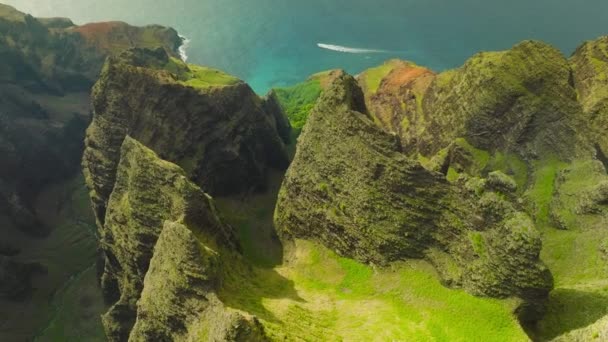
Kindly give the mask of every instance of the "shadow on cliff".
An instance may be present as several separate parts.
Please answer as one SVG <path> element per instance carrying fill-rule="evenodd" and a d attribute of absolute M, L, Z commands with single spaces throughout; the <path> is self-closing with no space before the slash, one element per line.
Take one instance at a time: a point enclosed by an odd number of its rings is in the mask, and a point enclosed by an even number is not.
<path fill-rule="evenodd" d="M 608 314 L 608 293 L 589 292 L 571 289 L 562 289 L 555 289 L 551 294 L 546 316 L 534 328 L 530 329 L 530 334 L 535 341 L 550 341 L 556 337 L 573 330 L 585 327 L 594 323 Z"/>
<path fill-rule="evenodd" d="M 279 323 L 280 321 L 274 314 L 265 308 L 264 301 L 269 300 L 304 302 L 295 289 L 293 281 L 279 274 L 274 267 L 284 264 L 284 247 L 277 235 L 273 220 L 274 212 L 278 193 L 284 176 L 282 172 L 275 171 L 271 173 L 266 191 L 259 193 L 251 193 L 238 196 L 215 198 L 216 204 L 223 219 L 233 227 L 239 240 L 242 250 L 243 260 L 235 260 L 225 272 L 223 285 L 219 295 L 224 303 L 229 307 L 247 312 L 269 322 Z"/>
<path fill-rule="evenodd" d="M 300 297 L 295 289 L 294 282 L 280 274 L 274 268 L 265 268 L 248 265 L 246 262 L 239 265 L 232 265 L 231 269 L 227 271 L 224 277 L 224 283 L 219 294 L 220 298 L 224 304 L 231 308 L 241 310 L 269 322 L 280 323 L 281 321 L 275 314 L 267 309 L 268 301 L 272 301 L 274 306 L 277 302 L 294 303 L 302 303 L 306 301 Z"/>
<path fill-rule="evenodd" d="M 236 233 L 244 256 L 252 265 L 263 268 L 270 268 L 282 264 L 284 248 L 276 233 L 273 217 L 278 194 L 283 178 L 283 172 L 273 171 L 269 177 L 267 190 L 261 193 L 252 193 L 234 196 L 215 198 L 215 202 L 223 219 L 232 226 Z"/>

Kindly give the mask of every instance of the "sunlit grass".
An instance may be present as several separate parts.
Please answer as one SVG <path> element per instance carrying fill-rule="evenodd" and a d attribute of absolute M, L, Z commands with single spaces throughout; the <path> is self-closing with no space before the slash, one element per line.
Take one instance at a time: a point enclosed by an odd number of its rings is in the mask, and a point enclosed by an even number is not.
<path fill-rule="evenodd" d="M 555 188 L 555 180 L 559 171 L 567 165 L 556 158 L 550 157 L 537 162 L 533 165 L 535 170 L 534 178 L 534 182 L 528 194 L 529 199 L 531 200 L 534 207 L 534 214 L 537 224 L 542 226 L 546 226 L 550 224 L 549 210 L 550 210 L 549 206 L 553 196 Z"/>
<path fill-rule="evenodd" d="M 313 242 L 299 240 L 287 250 L 289 261 L 271 270 L 254 268 L 248 272 L 246 267 L 231 267 L 222 296 L 228 305 L 258 315 L 273 340 L 338 341 L 526 341 L 527 337 L 512 314 L 514 302 L 475 297 L 460 290 L 448 289 L 440 284 L 432 266 L 423 261 L 410 261 L 397 264 L 385 269 L 376 269 L 349 259 L 340 257 L 331 251 Z"/>
<path fill-rule="evenodd" d="M 172 57 L 164 67 L 165 70 L 173 74 L 178 80 L 182 84 L 196 88 L 203 88 L 228 86 L 240 83 L 242 81 L 233 76 L 216 69 L 192 64 L 187 64 L 177 59 Z"/>

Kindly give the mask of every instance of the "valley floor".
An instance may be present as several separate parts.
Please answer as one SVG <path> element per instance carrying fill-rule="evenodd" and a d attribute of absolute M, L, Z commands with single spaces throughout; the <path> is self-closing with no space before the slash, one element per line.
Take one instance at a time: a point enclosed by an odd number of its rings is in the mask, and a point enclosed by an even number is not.
<path fill-rule="evenodd" d="M 21 252 L 17 257 L 19 261 L 30 263 L 40 263 L 46 269 L 32 279 L 33 290 L 30 297 L 20 301 L 2 301 L 0 308 L 0 341 L 19 341 L 30 340 L 35 336 L 38 341 L 105 341 L 99 316 L 105 310 L 96 278 L 95 262 L 97 253 L 97 246 L 94 223 L 89 205 L 88 194 L 81 175 L 70 180 L 47 188 L 39 196 L 36 205 L 37 214 L 52 227 L 50 234 L 45 238 L 32 239 L 15 229 L 8 230 L 11 234 L 7 237 L 13 246 L 20 246 Z"/>

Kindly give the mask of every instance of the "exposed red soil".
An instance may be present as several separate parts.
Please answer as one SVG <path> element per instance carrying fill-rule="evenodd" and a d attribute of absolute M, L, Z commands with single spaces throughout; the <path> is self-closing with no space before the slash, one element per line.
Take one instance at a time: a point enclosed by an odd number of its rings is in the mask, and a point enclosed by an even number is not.
<path fill-rule="evenodd" d="M 381 84 L 381 89 L 384 91 L 393 92 L 404 86 L 406 86 L 419 79 L 423 77 L 431 77 L 435 75 L 431 70 L 426 68 L 404 63 L 404 64 L 393 69 L 383 80 Z"/>

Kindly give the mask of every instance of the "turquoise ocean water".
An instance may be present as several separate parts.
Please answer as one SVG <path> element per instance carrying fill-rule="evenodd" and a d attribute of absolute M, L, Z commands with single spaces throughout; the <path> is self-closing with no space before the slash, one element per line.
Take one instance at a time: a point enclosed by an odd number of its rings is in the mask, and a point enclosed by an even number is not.
<path fill-rule="evenodd" d="M 524 39 L 540 39 L 555 45 L 568 55 L 582 42 L 608 33 L 608 0 L 347 0 L 172 0 L 0 0 L 37 16 L 66 16 L 78 23 L 111 20 L 121 20 L 140 25 L 154 23 L 171 26 L 190 39 L 187 51 L 189 62 L 217 67 L 236 75 L 249 82 L 257 92 L 263 93 L 271 87 L 289 85 L 303 80 L 312 73 L 332 68 L 342 68 L 354 74 L 390 58 L 408 59 L 439 71 L 460 65 L 471 55 L 481 50 L 505 49 Z"/>

